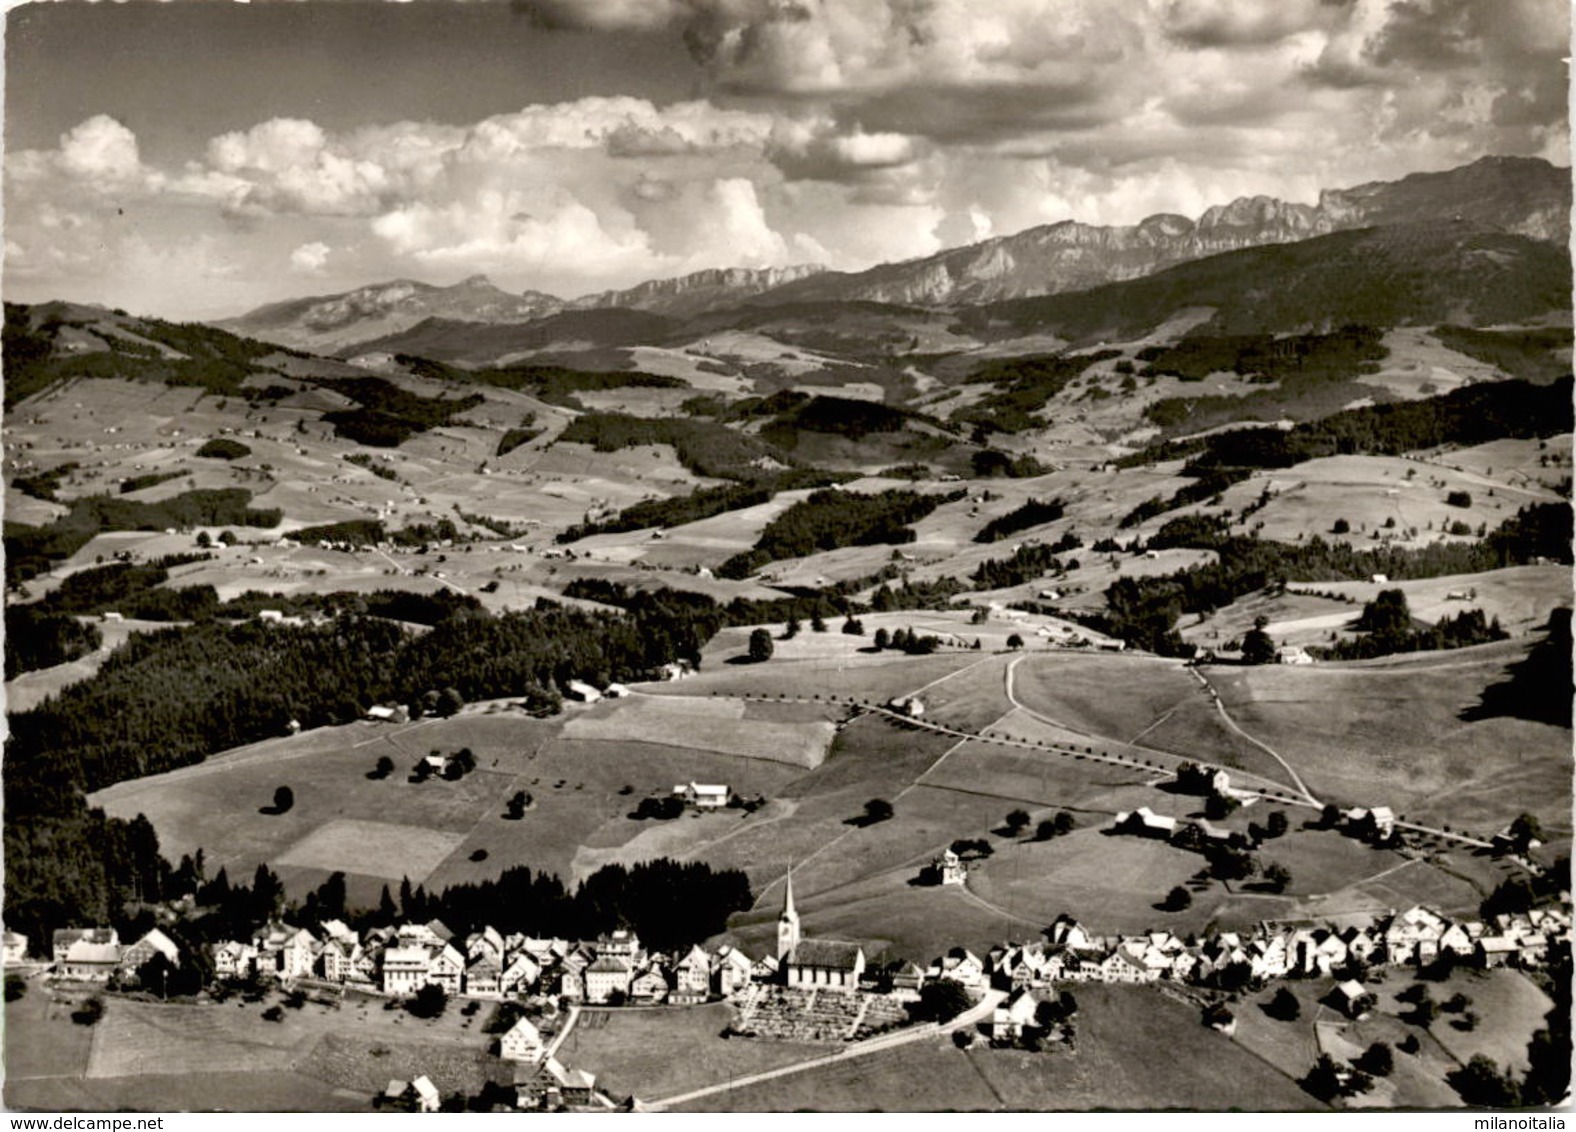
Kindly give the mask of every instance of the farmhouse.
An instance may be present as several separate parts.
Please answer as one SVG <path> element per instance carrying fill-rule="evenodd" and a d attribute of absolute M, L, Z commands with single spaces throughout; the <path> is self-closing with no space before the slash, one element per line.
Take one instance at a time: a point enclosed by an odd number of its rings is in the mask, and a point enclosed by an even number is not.
<path fill-rule="evenodd" d="M 396 706 L 373 705 L 366 710 L 366 718 L 375 722 L 403 723 L 408 721 L 406 710 L 402 707 Z"/>
<path fill-rule="evenodd" d="M 3 934 L 3 949 L 0 954 L 7 965 L 21 962 L 25 959 L 28 941 L 27 936 L 21 933 L 5 930 Z"/>
<path fill-rule="evenodd" d="M 1355 1021 L 1365 1017 L 1374 1004 L 1374 997 L 1362 984 L 1351 979 L 1337 985 L 1332 992 L 1332 999 L 1335 1005 Z"/>
<path fill-rule="evenodd" d="M 722 784 L 698 784 L 692 781 L 686 784 L 676 785 L 671 793 L 686 805 L 703 810 L 712 810 L 725 808 L 730 796 L 729 786 Z"/>
<path fill-rule="evenodd" d="M 56 975 L 62 979 L 92 982 L 107 982 L 116 972 L 120 963 L 121 947 L 116 943 L 96 943 L 80 940 L 68 946 L 63 958 L 56 966 Z"/>
<path fill-rule="evenodd" d="M 1395 815 L 1390 807 L 1380 806 L 1371 809 L 1356 807 L 1345 814 L 1349 830 L 1356 836 L 1363 837 L 1389 838 L 1395 829 Z"/>
<path fill-rule="evenodd" d="M 120 969 L 122 973 L 129 974 L 134 973 L 144 964 L 151 960 L 155 954 L 162 955 L 171 966 L 180 966 L 180 952 L 176 944 L 164 933 L 157 928 L 153 928 L 137 942 L 124 950 L 121 956 Z"/>
<path fill-rule="evenodd" d="M 592 1003 L 607 1003 L 616 997 L 625 998 L 629 994 L 634 975 L 630 961 L 626 958 L 609 955 L 601 955 L 584 970 L 585 999 Z"/>
<path fill-rule="evenodd" d="M 596 703 L 602 698 L 602 693 L 588 683 L 575 679 L 570 679 L 566 686 L 569 696 L 576 700 L 587 703 Z"/>
<path fill-rule="evenodd" d="M 1115 818 L 1114 828 L 1119 832 L 1130 833 L 1140 836 L 1168 839 L 1177 831 L 1177 819 L 1155 814 L 1146 806 L 1130 812 L 1126 811 L 1118 813 Z"/>
<path fill-rule="evenodd" d="M 77 928 L 57 929 L 52 935 L 52 960 L 58 964 L 63 962 L 69 949 L 78 943 L 119 946 L 118 932 L 112 928 Z"/>
<path fill-rule="evenodd" d="M 1285 645 L 1276 649 L 1276 662 L 1285 665 L 1308 665 L 1314 663 L 1314 659 L 1302 646 Z"/>

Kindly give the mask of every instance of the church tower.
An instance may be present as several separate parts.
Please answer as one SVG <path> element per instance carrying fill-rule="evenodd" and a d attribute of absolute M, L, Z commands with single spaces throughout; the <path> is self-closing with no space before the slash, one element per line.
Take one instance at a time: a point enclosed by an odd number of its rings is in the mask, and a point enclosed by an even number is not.
<path fill-rule="evenodd" d="M 801 933 L 799 917 L 794 905 L 792 885 L 792 870 L 790 865 L 787 875 L 784 905 L 777 923 L 777 955 L 779 960 L 785 960 L 800 941 Z"/>

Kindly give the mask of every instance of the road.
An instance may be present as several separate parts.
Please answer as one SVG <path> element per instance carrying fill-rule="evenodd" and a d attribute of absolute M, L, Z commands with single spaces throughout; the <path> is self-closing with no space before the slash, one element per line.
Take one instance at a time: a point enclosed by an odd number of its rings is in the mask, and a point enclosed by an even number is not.
<path fill-rule="evenodd" d="M 997 1005 L 1006 998 L 1007 991 L 992 989 L 987 992 L 981 1001 L 949 1022 L 939 1025 L 923 1025 L 891 1032 L 841 1047 L 836 1052 L 755 1074 L 731 1079 L 726 1082 L 644 1103 L 647 1110 L 662 1110 L 709 1096 L 827 1066 L 838 1064 L 852 1059 L 971 1027 L 991 1017 Z"/>

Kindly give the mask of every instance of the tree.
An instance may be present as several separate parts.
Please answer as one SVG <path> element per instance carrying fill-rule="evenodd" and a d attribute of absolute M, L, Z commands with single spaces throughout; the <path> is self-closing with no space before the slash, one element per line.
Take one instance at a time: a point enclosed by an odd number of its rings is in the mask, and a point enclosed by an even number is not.
<path fill-rule="evenodd" d="M 757 628 L 752 631 L 748 640 L 748 655 L 751 662 L 760 663 L 768 660 L 773 656 L 774 646 L 769 631 L 764 628 Z"/>
<path fill-rule="evenodd" d="M 517 791 L 509 800 L 507 804 L 506 817 L 510 820 L 522 820 L 526 805 L 525 791 Z"/>
<path fill-rule="evenodd" d="M 1054 816 L 1053 820 L 1057 835 L 1064 836 L 1076 828 L 1076 820 L 1070 812 L 1060 811 Z"/>
<path fill-rule="evenodd" d="M 1281 837 L 1288 831 L 1289 821 L 1285 811 L 1277 810 L 1270 813 L 1266 821 L 1266 837 L 1272 839 Z"/>
<path fill-rule="evenodd" d="M 1281 987 L 1268 1005 L 1268 1013 L 1279 1020 L 1288 1022 L 1296 1020 L 1300 1015 L 1301 1010 L 1300 1003 L 1295 994 L 1285 987 Z"/>
<path fill-rule="evenodd" d="M 439 984 L 429 983 L 422 986 L 406 1004 L 405 1009 L 414 1016 L 426 1019 L 437 1018 L 443 1013 L 447 1002 L 447 994 Z"/>
<path fill-rule="evenodd" d="M 1329 1054 L 1321 1054 L 1310 1071 L 1299 1083 L 1308 1092 L 1319 1099 L 1327 1101 L 1332 1100 L 1341 1094 L 1342 1088 L 1340 1071 Z"/>
<path fill-rule="evenodd" d="M 1394 1066 L 1394 1058 L 1392 1048 L 1384 1042 L 1375 1041 L 1364 1053 L 1355 1064 L 1367 1074 L 1382 1077 L 1389 1076 Z"/>
<path fill-rule="evenodd" d="M 395 770 L 393 761 L 387 754 L 378 758 L 374 769 L 368 777 L 376 779 L 385 779 Z"/>
<path fill-rule="evenodd" d="M 798 635 L 801 629 L 801 624 L 797 616 L 790 616 L 786 623 L 783 635 L 783 639 L 792 639 Z"/>
<path fill-rule="evenodd" d="M 1518 852 L 1526 852 L 1534 841 L 1541 842 L 1547 840 L 1538 818 L 1529 813 L 1523 812 L 1511 823 L 1508 831 Z"/>
<path fill-rule="evenodd" d="M 438 695 L 435 710 L 435 714 L 445 718 L 455 716 L 463 707 L 465 702 L 458 690 L 452 687 L 445 687 Z"/>
<path fill-rule="evenodd" d="M 927 983 L 921 988 L 919 1001 L 910 1006 L 910 1013 L 916 1022 L 933 1021 L 939 1023 L 948 1022 L 971 1007 L 973 1001 L 967 990 L 958 982 L 948 979 L 938 979 Z"/>
<path fill-rule="evenodd" d="M 1183 886 L 1179 885 L 1172 888 L 1165 899 L 1165 909 L 1171 911 L 1182 911 L 1191 906 L 1192 896 L 1188 889 Z"/>
<path fill-rule="evenodd" d="M 1005 825 L 1012 836 L 1019 836 L 1028 825 L 1031 819 L 1027 811 L 1020 809 L 1016 809 L 1009 812 L 1006 817 Z"/>
<path fill-rule="evenodd" d="M 976 606 L 970 617 L 970 624 L 976 625 L 985 623 L 988 619 L 988 614 L 986 609 L 982 606 Z"/>
<path fill-rule="evenodd" d="M 196 540 L 196 544 L 199 549 L 208 549 L 212 546 L 212 541 L 209 535 L 206 531 L 200 531 Z"/>
<path fill-rule="evenodd" d="M 1320 826 L 1327 829 L 1337 828 L 1342 819 L 1342 813 L 1339 807 L 1333 803 L 1327 803 L 1322 807 L 1319 822 Z"/>
<path fill-rule="evenodd" d="M 827 625 L 823 618 L 818 614 L 812 616 L 811 625 L 812 631 L 818 633 L 825 633 L 828 629 Z"/>
<path fill-rule="evenodd" d="M 841 630 L 843 634 L 854 636 L 863 636 L 866 632 L 861 620 L 850 617 L 844 623 Z"/>
<path fill-rule="evenodd" d="M 1331 529 L 1333 534 L 1340 535 L 1346 534 L 1350 532 L 1350 523 L 1344 518 L 1337 518 Z"/>
<path fill-rule="evenodd" d="M 1022 649 L 1025 644 L 1024 640 L 1021 635 L 1014 633 L 1007 638 L 1006 644 L 1009 649 L 1015 650 Z"/>
<path fill-rule="evenodd" d="M 1256 627 L 1243 636 L 1242 654 L 1245 664 L 1260 665 L 1272 662 L 1276 655 L 1276 647 L 1271 637 L 1261 628 Z"/>
<path fill-rule="evenodd" d="M 87 1026 L 96 1025 L 102 1017 L 105 1009 L 105 1003 L 101 997 L 95 995 L 82 1002 L 71 1014 L 72 1021 L 77 1024 Z"/>
<path fill-rule="evenodd" d="M 1039 841 L 1048 841 L 1057 836 L 1059 832 L 1054 821 L 1050 819 L 1046 819 L 1037 823 L 1035 839 Z"/>
<path fill-rule="evenodd" d="M 294 801 L 293 791 L 288 785 L 281 785 L 274 790 L 272 811 L 277 814 L 282 814 L 288 811 L 293 807 Z"/>
<path fill-rule="evenodd" d="M 884 650 L 891 646 L 891 637 L 889 632 L 886 628 L 882 627 L 876 630 L 873 640 L 874 647 L 878 650 Z"/>
<path fill-rule="evenodd" d="M 864 819 L 866 824 L 872 824 L 891 819 L 895 813 L 893 805 L 887 800 L 876 798 L 866 802 L 864 809 Z"/>
<path fill-rule="evenodd" d="M 1206 1006 L 1202 1014 L 1202 1022 L 1207 1027 L 1224 1030 L 1233 1025 L 1235 1021 L 1234 1015 L 1224 1002 L 1214 1002 Z"/>
<path fill-rule="evenodd" d="M 1481 1053 L 1472 1056 L 1468 1063 L 1446 1075 L 1446 1079 L 1468 1105 L 1498 1109 L 1519 1107 L 1521 1102 L 1520 1091 L 1510 1072 L 1502 1072 L 1492 1059 Z"/>
<path fill-rule="evenodd" d="M 1277 892 L 1282 892 L 1290 883 L 1292 878 L 1289 869 L 1277 862 L 1271 862 L 1263 868 L 1263 879 Z"/>
<path fill-rule="evenodd" d="M 4 981 L 4 997 L 6 1002 L 11 1002 L 19 1000 L 24 997 L 28 989 L 28 985 L 24 976 L 14 973 L 6 973 Z"/>

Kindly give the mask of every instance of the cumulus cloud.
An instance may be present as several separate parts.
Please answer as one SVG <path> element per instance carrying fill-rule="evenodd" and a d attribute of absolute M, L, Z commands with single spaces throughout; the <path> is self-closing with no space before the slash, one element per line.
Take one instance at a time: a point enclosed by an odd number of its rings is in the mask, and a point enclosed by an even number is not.
<path fill-rule="evenodd" d="M 314 275 L 321 274 L 326 265 L 331 250 L 329 246 L 321 241 L 314 241 L 296 247 L 291 253 L 289 259 L 291 270 L 299 274 Z"/>

